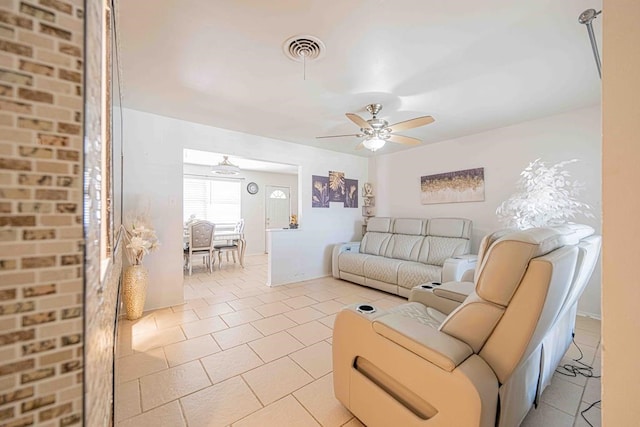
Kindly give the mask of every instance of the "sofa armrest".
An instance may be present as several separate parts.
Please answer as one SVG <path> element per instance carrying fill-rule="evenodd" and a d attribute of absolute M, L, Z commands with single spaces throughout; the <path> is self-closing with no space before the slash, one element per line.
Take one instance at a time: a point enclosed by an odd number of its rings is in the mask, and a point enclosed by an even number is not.
<path fill-rule="evenodd" d="M 340 254 L 344 252 L 359 252 L 360 242 L 349 242 L 345 243 L 340 243 L 335 245 L 333 249 L 332 258 L 332 274 L 334 278 L 339 278 L 339 272 L 338 259 Z"/>
<path fill-rule="evenodd" d="M 375 332 L 439 367 L 450 372 L 467 359 L 474 352 L 467 344 L 435 328 L 425 325 L 414 320 L 398 314 L 387 314 L 373 320 L 373 328 Z"/>
<path fill-rule="evenodd" d="M 469 270 L 474 270 L 477 262 L 477 255 L 468 254 L 470 255 L 462 255 L 446 259 L 443 265 L 441 281 L 443 282 L 456 281 L 461 281 L 464 273 Z"/>

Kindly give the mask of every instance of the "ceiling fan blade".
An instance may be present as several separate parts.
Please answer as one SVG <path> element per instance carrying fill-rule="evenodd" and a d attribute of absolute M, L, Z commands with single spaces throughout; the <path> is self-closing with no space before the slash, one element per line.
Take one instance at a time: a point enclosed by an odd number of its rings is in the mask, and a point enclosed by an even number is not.
<path fill-rule="evenodd" d="M 364 142 L 362 142 L 356 146 L 355 149 L 356 150 L 360 150 L 364 148 Z"/>
<path fill-rule="evenodd" d="M 422 141 L 416 138 L 399 135 L 391 135 L 388 139 L 388 141 L 408 145 L 416 145 L 421 143 Z"/>
<path fill-rule="evenodd" d="M 346 117 L 348 118 L 362 129 L 364 129 L 371 128 L 370 124 L 365 120 L 361 117 L 354 113 L 345 113 Z"/>
<path fill-rule="evenodd" d="M 341 135 L 323 136 L 317 136 L 314 138 L 319 139 L 328 138 L 347 137 L 360 137 L 364 135 L 360 134 L 344 134 L 346 135 Z"/>
<path fill-rule="evenodd" d="M 394 132 L 406 130 L 422 126 L 427 125 L 436 121 L 430 116 L 422 116 L 416 118 L 390 125 L 391 131 Z"/>

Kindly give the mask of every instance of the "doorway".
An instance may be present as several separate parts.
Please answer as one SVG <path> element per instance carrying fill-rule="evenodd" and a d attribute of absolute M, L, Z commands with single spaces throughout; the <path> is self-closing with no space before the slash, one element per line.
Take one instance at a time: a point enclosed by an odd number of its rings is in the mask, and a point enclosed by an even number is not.
<path fill-rule="evenodd" d="M 265 193 L 266 194 L 265 225 L 265 229 L 282 228 L 288 228 L 290 221 L 291 208 L 290 197 L 290 188 L 281 186 L 271 186 L 267 185 Z"/>
<path fill-rule="evenodd" d="M 265 230 L 288 228 L 290 221 L 291 210 L 290 187 L 267 185 L 265 188 Z M 265 238 L 265 252 L 268 252 L 268 243 L 266 235 Z"/>

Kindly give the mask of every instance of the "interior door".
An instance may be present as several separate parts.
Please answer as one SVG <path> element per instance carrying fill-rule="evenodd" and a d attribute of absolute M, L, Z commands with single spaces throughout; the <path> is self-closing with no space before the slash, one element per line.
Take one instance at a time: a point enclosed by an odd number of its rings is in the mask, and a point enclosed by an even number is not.
<path fill-rule="evenodd" d="M 291 204 L 290 203 L 290 187 L 274 186 L 265 186 L 265 194 L 266 200 L 265 207 L 265 229 L 288 228 L 290 221 Z M 267 247 L 265 247 L 265 252 L 267 251 Z"/>

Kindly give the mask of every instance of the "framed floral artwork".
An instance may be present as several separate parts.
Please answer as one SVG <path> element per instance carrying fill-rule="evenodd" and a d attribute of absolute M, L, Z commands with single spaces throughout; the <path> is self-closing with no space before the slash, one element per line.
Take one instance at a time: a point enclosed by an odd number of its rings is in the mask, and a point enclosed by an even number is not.
<path fill-rule="evenodd" d="M 329 178 L 325 176 L 320 176 L 312 175 L 312 208 L 329 208 Z"/>
<path fill-rule="evenodd" d="M 345 195 L 344 208 L 358 208 L 358 180 L 350 179 L 345 179 Z"/>
<path fill-rule="evenodd" d="M 344 172 L 329 171 L 329 202 L 339 202 L 344 203 L 346 195 L 345 180 L 345 176 Z"/>

